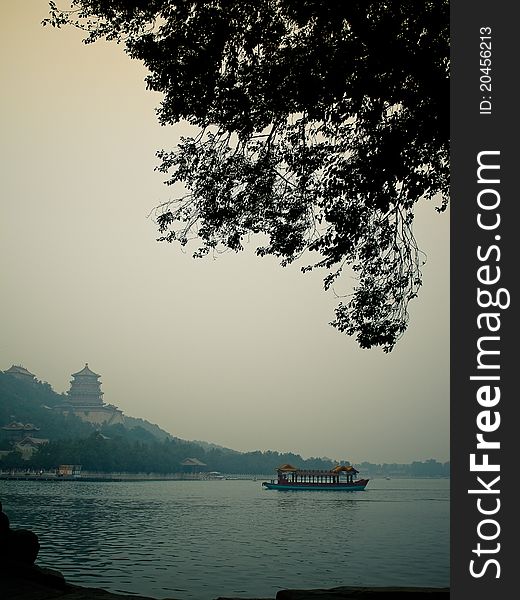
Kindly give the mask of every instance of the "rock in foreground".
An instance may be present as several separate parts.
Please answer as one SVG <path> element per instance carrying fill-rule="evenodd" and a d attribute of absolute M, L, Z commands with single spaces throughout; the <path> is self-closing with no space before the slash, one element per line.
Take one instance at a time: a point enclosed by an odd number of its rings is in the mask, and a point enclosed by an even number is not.
<path fill-rule="evenodd" d="M 22 565 L 14 568 L 12 564 L 9 569 L 0 568 L 0 599 L 5 600 L 123 600 L 127 599 L 138 600 L 154 600 L 147 597 L 132 595 L 121 595 L 112 593 L 102 589 L 77 586 L 66 583 L 61 573 L 50 569 L 42 569 L 36 566 L 27 567 Z"/>

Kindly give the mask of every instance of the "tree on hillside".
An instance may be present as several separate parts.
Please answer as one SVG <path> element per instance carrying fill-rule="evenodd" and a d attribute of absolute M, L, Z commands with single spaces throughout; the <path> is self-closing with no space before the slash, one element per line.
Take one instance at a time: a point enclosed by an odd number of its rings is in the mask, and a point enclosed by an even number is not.
<path fill-rule="evenodd" d="M 324 283 L 327 290 L 346 269 L 356 277 L 355 288 L 337 306 L 333 326 L 357 339 L 361 347 L 381 346 L 389 352 L 408 326 L 408 303 L 421 287 L 421 254 L 411 233 L 415 202 L 438 195 L 436 208 L 440 211 L 447 205 L 449 180 L 448 111 L 449 63 L 449 4 L 447 0 L 111 0 L 72 0 L 69 12 L 60 10 L 52 3 L 48 23 L 59 27 L 68 23 L 85 30 L 87 44 L 103 38 L 123 43 L 130 57 L 141 60 L 148 69 L 147 87 L 165 94 L 157 114 L 162 125 L 185 120 L 199 128 L 197 136 L 184 138 L 174 151 L 160 150 L 158 170 L 167 175 L 166 185 L 182 184 L 184 191 L 155 209 L 161 240 L 183 244 L 198 239 L 195 257 L 226 250 L 239 251 L 252 234 L 259 234 L 258 255 L 275 255 L 284 266 L 306 254 L 308 264 L 301 270 L 326 269 Z"/>

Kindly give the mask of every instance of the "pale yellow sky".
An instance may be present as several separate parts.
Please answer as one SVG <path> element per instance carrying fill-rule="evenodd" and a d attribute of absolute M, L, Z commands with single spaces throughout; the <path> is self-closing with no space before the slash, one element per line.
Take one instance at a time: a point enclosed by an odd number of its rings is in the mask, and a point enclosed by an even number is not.
<path fill-rule="evenodd" d="M 397 462 L 449 457 L 449 216 L 436 214 L 433 204 L 423 203 L 418 211 L 415 232 L 420 246 L 428 256 L 420 298 L 412 303 L 410 329 L 390 356 L 377 349 L 361 351 L 355 342 L 328 326 L 337 300 L 322 290 L 320 274 L 301 275 L 297 267 L 282 269 L 273 259 L 254 257 L 253 247 L 240 255 L 231 254 L 198 262 L 175 247 L 156 243 L 156 229 L 147 213 L 171 193 L 154 170 L 156 149 L 174 147 L 183 128 L 161 128 L 153 112 L 161 97 L 145 90 L 143 66 L 127 58 L 120 45 L 82 45 L 79 32 L 39 26 L 47 11 L 46 0 L 0 1 L 1 53 L 1 142 L 0 261 L 1 303 L 0 370 L 21 363 L 60 392 L 67 391 L 71 375 L 86 363 L 101 376 L 106 401 L 118 405 L 126 414 L 150 419 L 179 437 L 212 441 L 238 450 L 271 449 L 356 461 Z"/>

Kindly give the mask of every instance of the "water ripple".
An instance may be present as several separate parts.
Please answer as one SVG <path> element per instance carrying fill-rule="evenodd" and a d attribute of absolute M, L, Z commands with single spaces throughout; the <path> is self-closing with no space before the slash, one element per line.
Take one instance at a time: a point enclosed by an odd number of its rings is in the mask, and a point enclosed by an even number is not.
<path fill-rule="evenodd" d="M 162 598 L 173 595 L 188 600 L 209 600 L 218 596 L 243 595 L 253 597 L 272 597 L 282 587 L 332 587 L 342 585 L 404 585 L 449 586 L 449 482 L 442 480 L 374 480 L 364 493 L 344 494 L 325 492 L 279 492 L 262 490 L 259 482 L 243 481 L 209 482 L 139 482 L 123 483 L 57 482 L 3 482 L 1 499 L 14 527 L 28 527 L 40 535 L 41 549 L 37 564 L 60 569 L 71 583 L 101 587 L 115 592 L 147 595 Z"/>

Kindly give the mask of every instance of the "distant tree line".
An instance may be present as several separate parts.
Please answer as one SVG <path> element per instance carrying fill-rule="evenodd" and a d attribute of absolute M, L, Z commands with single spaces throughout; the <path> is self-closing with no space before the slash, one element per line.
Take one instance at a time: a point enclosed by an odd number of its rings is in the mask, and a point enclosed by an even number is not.
<path fill-rule="evenodd" d="M 304 459 L 296 454 L 271 451 L 258 451 L 243 453 L 219 449 L 206 450 L 197 444 L 174 438 L 162 441 L 143 441 L 129 435 L 110 438 L 96 431 L 85 439 L 55 440 L 43 446 L 28 460 L 23 460 L 19 454 L 13 453 L 4 459 L 1 464 L 5 467 L 37 469 L 52 469 L 61 464 L 80 464 L 84 470 L 103 472 L 156 473 L 165 474 L 182 472 L 181 464 L 187 457 L 196 458 L 205 464 L 201 471 L 218 471 L 226 473 L 265 474 L 274 472 L 279 465 L 287 462 L 311 469 L 331 469 L 336 463 L 329 459 L 317 458 Z"/>
<path fill-rule="evenodd" d="M 338 463 L 328 458 L 304 458 L 298 454 L 273 451 L 238 452 L 215 448 L 206 450 L 197 444 L 175 438 L 162 441 L 143 441 L 128 435 L 109 438 L 97 432 L 84 439 L 57 440 L 43 446 L 28 460 L 23 460 L 16 452 L 4 459 L 1 464 L 5 467 L 40 469 L 52 469 L 61 464 L 80 464 L 84 470 L 102 472 L 155 473 L 164 474 L 182 472 L 181 462 L 188 457 L 196 458 L 205 464 L 201 471 L 218 471 L 223 473 L 264 475 L 273 473 L 280 464 L 289 463 L 301 468 L 314 469 L 331 469 Z M 431 459 L 424 462 L 416 461 L 409 464 L 376 464 L 365 462 L 355 466 L 366 476 L 421 477 L 449 477 L 449 463 L 441 463 Z"/>
<path fill-rule="evenodd" d="M 425 461 L 415 461 L 406 464 L 390 463 L 379 464 L 367 462 L 363 462 L 355 466 L 366 475 L 374 476 L 393 477 L 450 477 L 450 462 L 441 463 L 434 459 L 429 459 Z"/>

